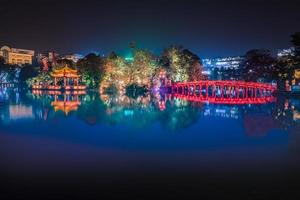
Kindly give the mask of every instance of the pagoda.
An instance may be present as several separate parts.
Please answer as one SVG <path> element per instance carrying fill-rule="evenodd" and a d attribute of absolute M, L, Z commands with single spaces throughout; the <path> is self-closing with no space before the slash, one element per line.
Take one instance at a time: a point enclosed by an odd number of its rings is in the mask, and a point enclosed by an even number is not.
<path fill-rule="evenodd" d="M 53 90 L 58 90 L 62 89 L 67 90 L 85 90 L 87 86 L 83 85 L 79 85 L 79 79 L 81 76 L 78 72 L 78 70 L 77 69 L 73 69 L 65 65 L 63 68 L 59 69 L 54 69 L 52 73 L 50 74 L 54 79 L 54 85 L 52 86 L 48 86 L 48 89 Z M 63 79 L 63 85 L 58 85 L 59 80 L 60 80 Z"/>

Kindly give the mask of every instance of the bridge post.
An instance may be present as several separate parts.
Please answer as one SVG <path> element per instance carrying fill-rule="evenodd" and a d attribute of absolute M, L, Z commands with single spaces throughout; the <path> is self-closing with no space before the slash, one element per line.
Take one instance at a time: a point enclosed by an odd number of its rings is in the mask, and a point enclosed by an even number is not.
<path fill-rule="evenodd" d="M 262 96 L 262 89 L 261 88 L 257 89 L 259 90 L 259 95 L 261 99 Z"/>
<path fill-rule="evenodd" d="M 228 96 L 228 92 L 229 86 L 224 84 L 224 97 L 227 98 Z"/>
<path fill-rule="evenodd" d="M 252 91 L 250 86 L 248 86 L 248 97 L 251 98 L 252 96 Z"/>
<path fill-rule="evenodd" d="M 239 96 L 239 86 L 235 86 L 235 96 L 238 100 Z"/>
<path fill-rule="evenodd" d="M 223 92 L 224 94 L 224 85 L 222 84 L 220 84 L 220 88 L 221 96 L 222 100 L 224 96 Z"/>
<path fill-rule="evenodd" d="M 201 95 L 201 84 L 199 83 L 198 85 L 199 95 L 201 98 L 202 93 Z"/>

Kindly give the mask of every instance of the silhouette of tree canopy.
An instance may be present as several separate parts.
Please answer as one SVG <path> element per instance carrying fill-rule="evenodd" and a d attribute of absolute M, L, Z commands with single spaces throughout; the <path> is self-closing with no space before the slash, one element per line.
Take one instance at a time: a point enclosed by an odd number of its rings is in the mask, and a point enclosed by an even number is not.
<path fill-rule="evenodd" d="M 276 67 L 276 60 L 275 58 L 271 56 L 271 54 L 269 50 L 261 49 L 254 49 L 249 51 L 248 51 L 245 56 L 245 60 L 242 62 L 240 67 L 242 71 L 242 75 L 244 80 L 249 81 L 258 81 L 260 78 L 264 81 L 270 81 L 274 79 L 274 74 Z"/>
<path fill-rule="evenodd" d="M 89 54 L 82 59 L 78 60 L 77 65 L 77 67 L 82 75 L 82 81 L 90 88 L 98 88 L 103 76 L 103 64 L 102 60 L 100 56 L 93 53 L 92 53 L 90 54 Z"/>
<path fill-rule="evenodd" d="M 291 37 L 291 41 L 293 45 L 295 48 L 295 58 L 297 62 L 300 62 L 300 32 L 298 32 L 294 33 Z"/>
<path fill-rule="evenodd" d="M 185 49 L 181 46 L 170 46 L 169 48 L 165 49 L 161 55 L 160 60 L 160 64 L 167 72 L 167 74 L 168 78 L 175 82 L 194 81 L 198 80 L 205 79 L 205 77 L 202 73 L 202 63 L 199 57 L 198 56 L 187 49 Z"/>

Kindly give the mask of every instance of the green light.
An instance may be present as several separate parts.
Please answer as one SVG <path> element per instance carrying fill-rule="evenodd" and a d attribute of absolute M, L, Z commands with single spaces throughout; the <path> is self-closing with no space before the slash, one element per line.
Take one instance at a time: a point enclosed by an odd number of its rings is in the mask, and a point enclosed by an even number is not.
<path fill-rule="evenodd" d="M 134 59 L 133 57 L 125 57 L 125 60 L 128 61 L 132 62 Z"/>

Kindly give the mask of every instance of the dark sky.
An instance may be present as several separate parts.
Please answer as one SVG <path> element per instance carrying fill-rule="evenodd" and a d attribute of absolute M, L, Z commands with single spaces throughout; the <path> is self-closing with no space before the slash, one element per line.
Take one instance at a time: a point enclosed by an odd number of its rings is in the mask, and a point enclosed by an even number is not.
<path fill-rule="evenodd" d="M 33 49 L 37 51 L 55 50 L 60 53 L 81 53 L 85 54 L 91 51 L 97 51 L 105 54 L 114 50 L 118 52 L 123 53 L 127 51 L 129 42 L 135 41 L 138 47 L 149 49 L 158 54 L 163 48 L 173 44 L 180 44 L 192 50 L 202 58 L 231 55 L 242 55 L 250 48 L 266 48 L 270 49 L 285 48 L 290 46 L 290 34 L 300 30 L 300 4 L 290 0 L 272 1 L 218 1 L 214 0 L 200 1 L 183 0 L 179 1 L 157 0 L 132 0 L 122 1 L 110 0 L 98 1 L 83 0 L 79 2 L 75 1 L 28 1 L 18 2 L 2 0 L 0 4 L 0 45 L 6 44 L 15 47 Z"/>

